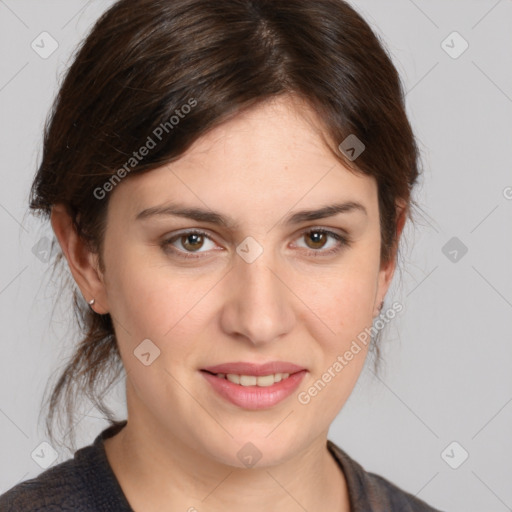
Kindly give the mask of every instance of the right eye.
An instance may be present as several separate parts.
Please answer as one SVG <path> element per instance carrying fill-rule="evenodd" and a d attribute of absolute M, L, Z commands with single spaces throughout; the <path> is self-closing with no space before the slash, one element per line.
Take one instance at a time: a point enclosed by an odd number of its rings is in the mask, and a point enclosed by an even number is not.
<path fill-rule="evenodd" d="M 203 256 L 195 256 L 194 253 L 200 253 L 208 251 L 199 251 L 204 245 L 205 239 L 212 241 L 210 237 L 206 232 L 198 230 L 189 230 L 174 235 L 171 237 L 166 239 L 161 243 L 161 247 L 167 252 L 171 252 L 179 257 L 188 258 L 198 258 Z M 175 247 L 175 243 L 179 243 L 184 249 L 180 249 Z"/>

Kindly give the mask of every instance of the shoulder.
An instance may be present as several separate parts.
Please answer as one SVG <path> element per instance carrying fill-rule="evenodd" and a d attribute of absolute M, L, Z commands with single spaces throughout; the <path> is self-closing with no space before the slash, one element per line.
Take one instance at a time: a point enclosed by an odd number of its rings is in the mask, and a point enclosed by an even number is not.
<path fill-rule="evenodd" d="M 391 510 L 396 510 L 402 512 L 441 512 L 440 510 L 431 506 L 414 495 L 403 490 L 388 480 L 377 474 L 371 473 L 367 473 L 368 479 L 372 488 L 377 496 L 385 497 L 389 503 Z"/>
<path fill-rule="evenodd" d="M 87 502 L 87 489 L 80 470 L 84 467 L 75 459 L 70 459 L 55 466 L 45 471 L 36 477 L 19 483 L 0 496 L 0 511 L 5 512 L 23 512 L 49 510 L 53 511 L 70 510 L 80 510 L 82 505 Z"/>
<path fill-rule="evenodd" d="M 132 512 L 110 467 L 106 456 L 103 443 L 104 439 L 116 433 L 127 422 L 119 422 L 102 431 L 96 438 L 93 443 L 76 451 L 73 458 L 60 463 L 46 470 L 36 477 L 19 483 L 0 496 L 0 512 L 59 512 L 63 511 Z"/>
<path fill-rule="evenodd" d="M 432 507 L 416 496 L 403 490 L 393 483 L 380 475 L 366 471 L 363 467 L 329 439 L 327 442 L 328 448 L 342 468 L 346 478 L 351 502 L 354 512 L 441 512 L 440 510 Z"/>

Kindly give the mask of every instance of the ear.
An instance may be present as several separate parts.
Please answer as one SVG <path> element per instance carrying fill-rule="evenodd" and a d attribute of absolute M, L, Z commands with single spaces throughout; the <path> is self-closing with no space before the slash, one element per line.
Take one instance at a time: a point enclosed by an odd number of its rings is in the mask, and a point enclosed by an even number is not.
<path fill-rule="evenodd" d="M 384 299 L 392 280 L 396 267 L 396 261 L 398 245 L 399 240 L 406 221 L 407 213 L 407 209 L 406 204 L 402 201 L 400 201 L 397 206 L 398 215 L 397 220 L 395 241 L 391 251 L 391 254 L 388 262 L 382 264 L 378 276 L 378 285 L 374 305 L 373 318 L 377 317 L 380 313 L 379 307 Z"/>
<path fill-rule="evenodd" d="M 99 269 L 98 259 L 98 255 L 92 252 L 87 248 L 85 243 L 78 235 L 72 221 L 71 217 L 63 204 L 57 204 L 52 206 L 51 217 L 51 224 L 75 281 L 80 289 L 84 297 L 87 302 L 94 298 L 95 300 L 93 307 L 94 311 L 100 314 L 108 313 L 108 305 L 103 275 Z"/>

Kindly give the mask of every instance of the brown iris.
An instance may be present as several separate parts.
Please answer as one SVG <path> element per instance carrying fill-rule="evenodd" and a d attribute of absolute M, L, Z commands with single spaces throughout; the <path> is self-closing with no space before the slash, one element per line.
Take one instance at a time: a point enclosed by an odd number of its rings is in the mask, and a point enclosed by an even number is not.
<path fill-rule="evenodd" d="M 323 232 L 317 231 L 312 231 L 308 233 L 306 233 L 306 238 L 309 239 L 313 239 L 314 241 L 314 245 L 309 247 L 313 249 L 318 249 L 322 248 L 326 241 L 327 234 Z"/>
<path fill-rule="evenodd" d="M 204 242 L 204 235 L 195 233 L 190 233 L 185 235 L 181 236 L 181 240 L 183 247 L 187 250 L 193 251 L 201 248 Z M 192 244 L 187 243 L 191 239 L 193 240 Z"/>

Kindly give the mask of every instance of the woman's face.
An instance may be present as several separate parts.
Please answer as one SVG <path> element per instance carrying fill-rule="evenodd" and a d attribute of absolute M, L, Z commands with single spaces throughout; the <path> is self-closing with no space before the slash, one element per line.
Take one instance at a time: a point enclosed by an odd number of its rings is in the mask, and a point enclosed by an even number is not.
<path fill-rule="evenodd" d="M 368 347 L 359 342 L 360 350 L 349 360 L 343 357 L 359 334 L 371 325 L 392 277 L 393 265 L 380 267 L 380 234 L 377 187 L 373 178 L 349 173 L 321 142 L 313 112 L 302 108 L 312 122 L 299 115 L 287 96 L 260 105 L 217 128 L 196 142 L 179 161 L 122 181 L 110 195 L 104 250 L 104 287 L 99 293 L 99 303 L 106 305 L 113 318 L 122 359 L 126 369 L 129 420 L 171 447 L 179 444 L 217 461 L 242 468 L 246 450 L 261 457 L 259 465 L 272 465 L 284 461 L 327 434 L 329 426 L 349 396 L 362 369 Z M 269 377 L 260 380 L 260 387 L 246 387 L 205 372 L 205 368 L 228 363 L 245 362 L 257 365 L 278 361 L 304 370 L 277 383 Z M 296 214 L 351 202 L 346 210 L 319 218 Z M 171 214 L 171 210 L 204 211 L 203 217 Z M 233 369 L 233 374 L 256 375 L 256 369 Z M 168 208 L 167 213 L 140 213 L 155 208 Z M 307 391 L 320 379 L 324 384 L 311 393 Z M 242 379 L 247 384 L 254 386 L 254 378 Z M 262 374 L 280 373 L 263 368 Z"/>

